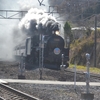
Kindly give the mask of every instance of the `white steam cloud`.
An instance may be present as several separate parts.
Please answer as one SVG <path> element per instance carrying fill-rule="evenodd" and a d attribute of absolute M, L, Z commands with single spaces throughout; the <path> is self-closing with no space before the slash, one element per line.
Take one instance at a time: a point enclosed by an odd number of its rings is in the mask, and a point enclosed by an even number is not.
<path fill-rule="evenodd" d="M 13 46 L 14 48 L 13 41 L 13 36 L 12 32 L 13 26 L 14 24 L 13 23 L 17 23 L 16 22 L 16 21 L 7 20 L 3 21 L 5 20 L 0 20 L 1 23 L 0 28 L 1 32 L 0 30 L 0 60 L 8 60 L 9 58 L 9 60 L 13 59 Z M 13 24 L 9 24 L 10 23 L 12 23 Z"/>
<path fill-rule="evenodd" d="M 55 18 L 52 16 L 47 14 L 47 12 L 46 14 L 44 10 L 39 9 L 35 8 L 31 8 L 25 16 L 20 22 L 19 24 L 19 28 L 25 31 L 29 34 L 31 33 L 31 35 L 35 33 L 35 31 L 38 31 L 41 27 L 42 32 L 45 32 L 42 34 L 47 34 L 51 32 L 51 34 L 53 30 L 54 31 L 59 30 L 59 25 Z"/>

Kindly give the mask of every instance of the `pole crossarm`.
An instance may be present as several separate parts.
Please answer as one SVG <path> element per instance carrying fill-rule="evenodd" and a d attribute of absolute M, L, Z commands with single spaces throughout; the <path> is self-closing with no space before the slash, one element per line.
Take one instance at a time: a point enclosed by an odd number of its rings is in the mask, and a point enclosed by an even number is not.
<path fill-rule="evenodd" d="M 24 11 L 12 10 L 0 10 L 0 19 L 21 19 L 27 12 L 28 11 Z"/>
<path fill-rule="evenodd" d="M 18 10 L 20 11 L 16 10 L 0 10 L 0 19 L 20 19 L 29 11 L 22 11 Z M 51 9 L 51 5 L 49 8 L 49 12 L 44 12 L 47 13 L 50 15 L 51 13 L 53 16 L 53 13 L 59 13 L 57 12 L 53 9 L 53 11 L 51 11 L 50 7 Z M 54 8 L 54 7 L 53 6 L 53 8 Z"/>

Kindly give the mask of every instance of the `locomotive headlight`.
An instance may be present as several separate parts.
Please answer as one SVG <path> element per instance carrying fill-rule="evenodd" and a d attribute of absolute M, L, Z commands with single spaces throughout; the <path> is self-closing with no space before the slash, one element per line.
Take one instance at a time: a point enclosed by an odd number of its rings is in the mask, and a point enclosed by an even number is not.
<path fill-rule="evenodd" d="M 54 54 L 56 54 L 56 55 L 60 54 L 61 50 L 59 48 L 55 48 L 54 50 Z"/>
<path fill-rule="evenodd" d="M 55 34 L 58 35 L 61 33 L 58 31 L 56 31 Z"/>

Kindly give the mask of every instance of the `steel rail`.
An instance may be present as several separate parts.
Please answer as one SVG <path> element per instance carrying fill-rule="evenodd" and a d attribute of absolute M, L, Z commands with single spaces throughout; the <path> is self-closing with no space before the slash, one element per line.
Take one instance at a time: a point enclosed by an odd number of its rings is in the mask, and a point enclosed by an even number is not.
<path fill-rule="evenodd" d="M 39 100 L 41 99 L 37 98 L 25 93 L 13 88 L 4 84 L 0 84 L 0 88 L 2 88 L 6 91 L 9 91 L 10 93 L 10 95 L 17 95 L 14 97 L 17 98 L 17 99 L 15 99 L 13 100 L 18 100 L 18 99 L 19 98 L 17 97 L 24 98 L 26 100 Z M 0 100 L 4 100 L 7 98 L 4 99 L 4 97 L 1 97 Z M 19 99 L 22 100 L 24 99 Z M 13 94 L 11 94 L 11 93 L 12 93 Z"/>

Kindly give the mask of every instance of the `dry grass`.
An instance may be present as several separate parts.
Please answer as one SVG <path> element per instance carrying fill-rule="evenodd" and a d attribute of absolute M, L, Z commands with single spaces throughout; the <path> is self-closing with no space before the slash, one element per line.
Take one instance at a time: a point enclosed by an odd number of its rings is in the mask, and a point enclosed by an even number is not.
<path fill-rule="evenodd" d="M 100 68 L 93 67 L 89 66 L 91 67 L 89 69 L 90 73 L 99 74 L 100 74 Z M 76 70 L 79 71 L 86 72 L 87 71 L 87 67 L 85 66 L 80 65 L 76 65 Z M 74 69 L 74 67 L 75 65 L 70 64 L 70 67 L 68 68 Z"/>

